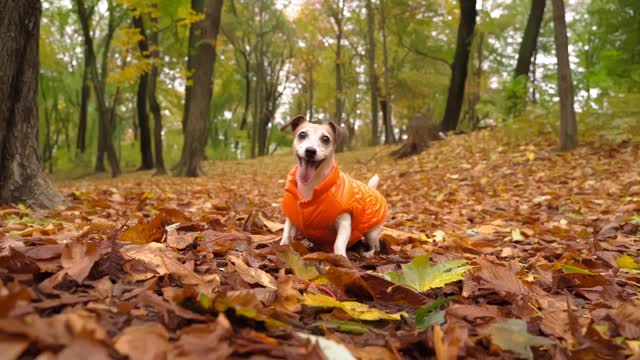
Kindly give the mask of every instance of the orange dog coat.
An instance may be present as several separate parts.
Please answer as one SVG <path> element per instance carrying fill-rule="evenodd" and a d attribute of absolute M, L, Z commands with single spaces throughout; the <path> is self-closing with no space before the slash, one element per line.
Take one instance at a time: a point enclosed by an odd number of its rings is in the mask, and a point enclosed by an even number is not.
<path fill-rule="evenodd" d="M 335 164 L 329 175 L 314 190 L 311 199 L 303 201 L 298 191 L 296 177 L 298 164 L 288 174 L 282 205 L 284 212 L 299 233 L 326 251 L 333 251 L 333 246 L 336 239 L 337 231 L 335 224 L 336 218 L 341 214 L 347 212 L 352 216 L 351 235 L 347 247 L 352 246 L 368 232 L 377 226 L 383 223 L 387 215 L 387 205 L 383 196 L 376 190 L 346 175 Z"/>

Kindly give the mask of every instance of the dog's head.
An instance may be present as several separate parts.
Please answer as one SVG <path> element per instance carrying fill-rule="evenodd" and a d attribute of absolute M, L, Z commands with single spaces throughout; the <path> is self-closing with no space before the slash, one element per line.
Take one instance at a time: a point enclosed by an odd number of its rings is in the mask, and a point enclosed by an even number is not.
<path fill-rule="evenodd" d="M 323 169 L 332 165 L 335 151 L 337 134 L 337 126 L 332 121 L 324 124 L 318 124 L 307 122 L 303 115 L 298 115 L 280 129 L 283 130 L 290 126 L 294 135 L 293 148 L 294 154 L 298 162 L 300 179 L 304 183 L 308 183 L 319 173 L 318 169 Z"/>

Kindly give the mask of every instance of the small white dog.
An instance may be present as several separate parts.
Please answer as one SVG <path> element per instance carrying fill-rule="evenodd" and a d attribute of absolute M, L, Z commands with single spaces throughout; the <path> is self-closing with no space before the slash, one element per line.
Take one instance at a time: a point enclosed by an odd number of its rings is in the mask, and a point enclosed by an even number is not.
<path fill-rule="evenodd" d="M 298 115 L 280 130 L 290 126 L 294 134 L 293 150 L 297 163 L 288 175 L 282 206 L 287 218 L 285 222 L 281 244 L 286 245 L 299 233 L 323 249 L 346 257 L 346 249 L 365 237 L 369 246 L 369 251 L 364 254 L 369 257 L 379 250 L 379 240 L 382 230 L 382 225 L 387 215 L 387 205 L 383 196 L 376 190 L 379 180 L 377 175 L 373 176 L 366 185 L 341 172 L 335 161 L 336 140 L 339 129 L 332 121 L 326 124 L 315 124 L 306 122 L 304 116 Z"/>

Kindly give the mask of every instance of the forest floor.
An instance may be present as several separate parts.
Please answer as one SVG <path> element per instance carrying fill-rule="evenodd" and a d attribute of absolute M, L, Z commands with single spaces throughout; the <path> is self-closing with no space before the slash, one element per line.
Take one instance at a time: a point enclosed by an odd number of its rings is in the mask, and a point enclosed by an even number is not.
<path fill-rule="evenodd" d="M 294 241 L 293 250 L 278 245 L 284 215 L 279 207 L 285 176 L 293 164 L 292 156 L 276 156 L 255 160 L 207 163 L 207 177 L 192 179 L 152 176 L 148 173 L 127 174 L 115 180 L 98 177 L 56 183 L 68 200 L 68 206 L 54 211 L 33 211 L 23 206 L 0 208 L 0 358 L 9 359 L 33 357 L 75 359 L 129 358 L 134 359 L 251 357 L 260 358 L 333 358 L 348 359 L 345 349 L 359 359 L 490 358 L 640 358 L 640 147 L 631 144 L 609 145 L 586 144 L 567 154 L 553 151 L 555 139 L 540 138 L 528 143 L 509 141 L 499 129 L 481 131 L 437 142 L 422 155 L 398 161 L 385 156 L 392 148 L 381 147 L 341 154 L 338 160 L 344 171 L 365 182 L 374 173 L 381 175 L 380 189 L 391 207 L 380 254 L 368 260 L 361 255 L 367 248 L 357 245 L 346 259 L 313 251 L 306 241 Z M 304 334 L 324 335 L 321 342 Z"/>

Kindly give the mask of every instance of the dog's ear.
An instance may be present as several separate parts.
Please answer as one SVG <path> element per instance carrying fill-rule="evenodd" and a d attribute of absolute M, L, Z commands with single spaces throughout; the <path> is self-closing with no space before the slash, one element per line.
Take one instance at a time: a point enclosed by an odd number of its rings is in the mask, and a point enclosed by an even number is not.
<path fill-rule="evenodd" d="M 280 128 L 281 131 L 284 131 L 287 127 L 291 127 L 293 133 L 294 132 L 295 132 L 298 127 L 305 122 L 306 122 L 305 116 L 303 115 L 297 115 L 287 123 L 281 127 Z"/>
<path fill-rule="evenodd" d="M 334 140 L 337 140 L 338 134 L 338 125 L 336 125 L 336 123 L 330 120 L 328 124 L 333 133 L 333 136 Z"/>

